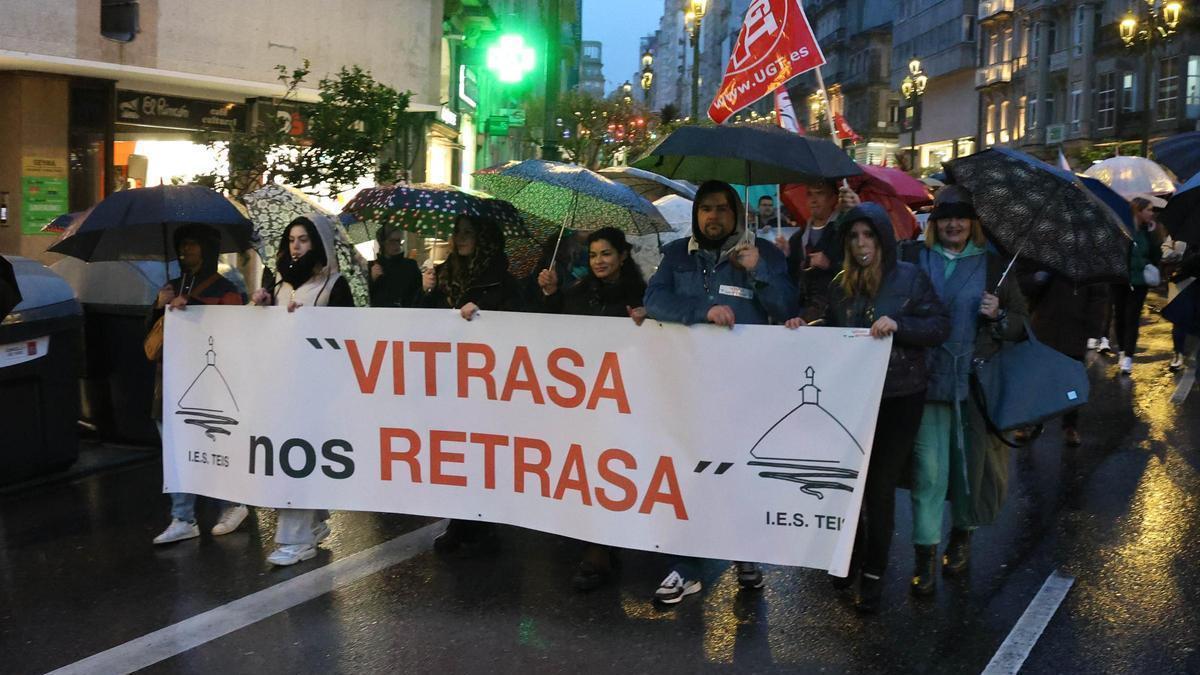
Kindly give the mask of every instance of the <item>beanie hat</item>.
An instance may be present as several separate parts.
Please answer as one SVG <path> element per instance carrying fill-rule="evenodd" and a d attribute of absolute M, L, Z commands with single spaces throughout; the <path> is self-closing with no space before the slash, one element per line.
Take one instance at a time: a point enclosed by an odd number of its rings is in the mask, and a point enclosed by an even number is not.
<path fill-rule="evenodd" d="M 933 208 L 928 219 L 932 221 L 951 218 L 959 218 L 978 219 L 979 217 L 974 207 L 972 194 L 960 185 L 951 184 L 940 189 L 935 199 Z"/>

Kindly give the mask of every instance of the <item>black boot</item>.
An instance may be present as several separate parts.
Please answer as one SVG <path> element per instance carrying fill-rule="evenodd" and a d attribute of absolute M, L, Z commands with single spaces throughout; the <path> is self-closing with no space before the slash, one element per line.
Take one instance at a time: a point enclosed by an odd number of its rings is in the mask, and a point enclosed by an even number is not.
<path fill-rule="evenodd" d="M 966 570 L 969 564 L 971 531 L 960 529 L 951 529 L 949 540 L 943 559 L 943 574 L 947 576 L 954 576 L 960 574 Z"/>
<path fill-rule="evenodd" d="M 881 600 L 883 589 L 883 581 L 882 576 L 878 576 L 864 572 L 861 576 L 860 588 L 858 598 L 855 607 L 859 612 L 872 614 L 878 612 Z"/>
<path fill-rule="evenodd" d="M 910 589 L 913 594 L 919 596 L 928 596 L 933 594 L 935 590 L 937 545 L 915 545 L 915 565 Z"/>

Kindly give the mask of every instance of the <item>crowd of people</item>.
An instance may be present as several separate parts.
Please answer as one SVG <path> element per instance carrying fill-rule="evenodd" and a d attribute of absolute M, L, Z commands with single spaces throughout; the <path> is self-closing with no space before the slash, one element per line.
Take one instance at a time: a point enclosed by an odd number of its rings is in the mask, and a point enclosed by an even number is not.
<path fill-rule="evenodd" d="M 1079 286 L 1050 271 L 1026 266 L 1002 283 L 1009 260 L 989 245 L 970 193 L 954 184 L 938 192 L 921 239 L 898 242 L 888 212 L 832 181 L 816 181 L 806 187 L 810 218 L 791 237 L 772 238 L 779 217 L 769 196 L 760 200 L 750 222 L 736 189 L 713 180 L 699 186 L 693 202 L 691 235 L 663 245 L 660 264 L 648 281 L 630 258 L 631 246 L 622 231 L 610 227 L 565 238 L 528 280 L 510 275 L 502 230 L 494 223 L 462 216 L 455 225 L 445 261 L 423 269 L 404 254 L 404 232 L 386 227 L 377 231 L 378 256 L 368 269 L 372 307 L 447 309 L 471 322 L 481 311 L 525 311 L 621 318 L 641 325 L 645 319 L 688 325 L 770 324 L 797 331 L 816 325 L 865 329 L 875 338 L 891 338 L 891 348 L 863 494 L 863 505 L 848 577 L 830 577 L 836 590 L 857 589 L 855 605 L 865 613 L 878 610 L 893 536 L 896 487 L 908 487 L 912 502 L 913 594 L 932 595 L 939 575 L 961 574 L 969 568 L 972 533 L 995 520 L 1005 501 L 1010 445 L 1028 432 L 1004 439 L 990 430 L 968 384 L 971 364 L 1026 336 L 1029 325 L 1044 343 L 1080 361 L 1113 326 L 1120 374 L 1130 374 L 1137 349 L 1139 318 L 1164 251 L 1177 252 L 1174 242 L 1160 240 L 1151 199 L 1134 198 L 1135 227 L 1128 284 Z M 272 268 L 248 301 L 255 306 L 283 305 L 291 312 L 314 306 L 353 306 L 352 296 L 327 239 L 332 227 L 315 216 L 295 219 L 284 232 Z M 164 311 L 200 304 L 247 304 L 247 299 L 216 272 L 217 234 L 208 227 L 180 228 L 174 242 L 183 273 L 162 289 L 147 325 L 151 334 Z M 290 565 L 312 558 L 330 532 L 328 511 L 279 509 L 272 565 Z M 502 533 L 491 523 L 453 519 L 434 544 L 441 555 L 474 556 L 495 552 Z M 669 606 L 703 589 L 697 559 L 672 558 L 652 598 Z M 581 592 L 610 581 L 619 555 L 612 546 L 584 545 L 571 584 Z M 173 494 L 170 524 L 153 542 L 163 544 L 199 536 L 194 495 Z M 212 535 L 236 531 L 248 512 L 246 505 L 221 503 Z M 737 583 L 748 591 L 764 587 L 763 573 L 754 561 L 737 561 Z M 1062 418 L 1064 443 L 1077 447 L 1082 441 L 1077 410 Z M 1181 366 L 1184 336 L 1177 336 L 1174 368 Z M 950 501 L 950 532 L 942 526 L 946 501 Z M 1179 274 L 1199 266 L 1188 257 Z M 161 396 L 153 413 L 161 421 Z"/>

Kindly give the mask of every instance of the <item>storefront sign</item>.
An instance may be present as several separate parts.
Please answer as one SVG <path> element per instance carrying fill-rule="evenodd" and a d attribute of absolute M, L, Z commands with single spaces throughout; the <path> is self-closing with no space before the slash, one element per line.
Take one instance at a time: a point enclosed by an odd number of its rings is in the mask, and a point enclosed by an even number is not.
<path fill-rule="evenodd" d="M 56 237 L 59 233 L 42 231 L 54 218 L 67 212 L 69 203 L 67 162 L 65 158 L 25 157 L 22 162 L 21 188 L 22 186 L 21 219 L 22 234 L 27 235 L 48 234 Z"/>
<path fill-rule="evenodd" d="M 245 130 L 246 105 L 237 103 L 205 100 L 130 91 L 118 91 L 116 121 L 121 124 L 178 129 L 231 132 Z"/>
<path fill-rule="evenodd" d="M 43 336 L 31 340 L 0 345 L 0 368 L 9 367 L 29 362 L 42 357 L 48 353 L 49 337 Z"/>
<path fill-rule="evenodd" d="M 268 99 L 261 99 L 255 102 L 255 115 L 259 123 L 269 125 L 276 125 L 280 131 L 294 138 L 304 137 L 308 129 L 308 107 L 290 102 L 273 103 Z"/>
<path fill-rule="evenodd" d="M 472 109 L 476 108 L 479 95 L 476 73 L 468 65 L 460 65 L 459 70 L 459 87 L 458 92 L 460 100 Z"/>
<path fill-rule="evenodd" d="M 504 136 L 508 135 L 510 123 L 508 117 L 500 116 L 492 116 L 486 119 L 485 127 L 486 135 L 493 136 Z"/>
<path fill-rule="evenodd" d="M 522 127 L 526 125 L 526 111 L 521 108 L 500 108 L 499 115 L 508 118 L 510 127 Z"/>
<path fill-rule="evenodd" d="M 701 557 L 815 567 L 845 573 L 849 562 L 891 342 L 836 328 L 787 329 L 779 326 L 689 327 L 600 317 L 484 312 L 468 323 L 454 310 L 380 310 L 345 308 L 213 307 L 169 313 L 165 324 L 164 491 L 194 493 L 260 506 L 393 512 L 500 522 L 616 546 Z"/>

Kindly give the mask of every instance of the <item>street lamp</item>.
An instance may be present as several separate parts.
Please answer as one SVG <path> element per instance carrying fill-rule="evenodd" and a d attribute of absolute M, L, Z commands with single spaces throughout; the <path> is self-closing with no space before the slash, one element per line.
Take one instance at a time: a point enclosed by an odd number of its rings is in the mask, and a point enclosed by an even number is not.
<path fill-rule="evenodd" d="M 689 8 L 685 15 L 685 22 L 690 38 L 693 55 L 692 84 L 691 97 L 691 114 L 693 118 L 699 119 L 699 86 L 700 80 L 699 61 L 700 53 L 699 42 L 702 20 L 706 13 L 708 0 L 691 0 L 685 7 Z"/>
<path fill-rule="evenodd" d="M 1136 15 L 1132 8 L 1119 23 L 1119 34 L 1127 48 L 1133 49 L 1139 46 L 1143 48 L 1142 78 L 1144 94 L 1144 125 L 1141 143 L 1141 156 L 1148 156 L 1149 141 L 1153 124 L 1150 81 L 1152 74 L 1152 65 L 1157 43 L 1169 41 L 1176 33 L 1182 16 L 1182 3 L 1176 0 L 1145 0 L 1136 4 L 1138 9 Z"/>
<path fill-rule="evenodd" d="M 653 55 L 651 51 L 647 50 L 642 56 L 641 87 L 644 92 L 645 102 L 648 107 L 650 104 L 650 91 L 653 84 L 653 73 L 652 69 L 653 63 Z"/>
<path fill-rule="evenodd" d="M 632 85 L 628 80 L 623 83 L 621 87 L 622 95 L 622 100 L 626 105 L 630 105 L 632 102 Z"/>
<path fill-rule="evenodd" d="M 918 158 L 915 137 L 915 133 L 918 125 L 920 100 L 925 92 L 929 78 L 922 68 L 921 62 L 914 56 L 908 65 L 909 73 L 903 80 L 901 84 L 901 94 L 907 103 L 907 107 L 910 113 L 909 122 L 911 137 L 910 141 L 912 162 L 911 169 L 915 176 L 918 172 Z"/>

